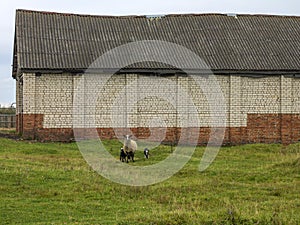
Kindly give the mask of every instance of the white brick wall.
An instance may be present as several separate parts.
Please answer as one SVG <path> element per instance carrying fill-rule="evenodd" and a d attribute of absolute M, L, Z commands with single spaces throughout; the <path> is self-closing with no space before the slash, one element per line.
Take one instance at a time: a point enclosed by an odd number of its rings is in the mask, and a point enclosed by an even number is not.
<path fill-rule="evenodd" d="M 181 76 L 170 76 L 166 77 L 138 75 L 134 74 L 128 75 L 90 75 L 84 84 L 86 96 L 81 96 L 81 101 L 75 103 L 78 109 L 74 116 L 80 118 L 82 114 L 89 115 L 85 123 L 80 126 L 94 126 L 88 118 L 94 118 L 97 127 L 149 127 L 166 126 L 170 127 L 195 126 L 196 122 L 194 115 L 188 115 L 195 104 L 197 110 L 201 127 L 207 127 L 211 125 L 210 108 L 204 92 L 191 77 Z M 247 126 L 247 113 L 300 113 L 300 79 L 290 78 L 282 76 L 271 76 L 260 78 L 218 75 L 216 77 L 224 96 L 227 115 L 227 126 L 236 127 Z M 17 99 L 18 111 L 23 106 L 23 113 L 28 114 L 44 114 L 44 128 L 72 128 L 73 120 L 73 106 L 74 94 L 83 76 L 78 75 L 64 74 L 44 74 L 40 77 L 33 74 L 23 74 L 23 100 L 21 96 L 22 88 L 17 89 Z M 200 81 L 204 83 L 210 81 L 203 77 L 199 77 Z M 217 91 L 211 88 L 211 94 Z M 104 86 L 103 82 L 104 79 L 108 79 Z M 183 95 L 179 90 L 183 91 L 187 96 Z M 192 100 L 192 104 L 187 100 Z"/>
<path fill-rule="evenodd" d="M 260 78 L 242 77 L 241 81 L 242 95 L 241 101 L 242 109 L 242 113 L 281 113 L 280 96 L 280 84 L 281 76 L 269 76 L 267 77 Z M 291 78 L 286 78 L 289 79 Z"/>
<path fill-rule="evenodd" d="M 16 113 L 17 115 L 21 113 L 22 113 L 23 107 L 23 82 L 19 77 L 16 81 Z"/>
<path fill-rule="evenodd" d="M 288 114 L 292 113 L 293 109 L 293 89 L 292 80 L 291 78 L 287 78 L 283 76 L 281 76 L 280 85 L 280 96 L 274 96 L 272 97 L 274 98 L 278 97 L 277 98 L 280 103 L 280 112 L 283 113 L 288 113 Z M 279 97 L 281 98 L 279 99 L 278 99 Z M 300 112 L 299 110 L 298 112 Z"/>
<path fill-rule="evenodd" d="M 230 76 L 229 88 L 230 92 L 229 103 L 229 121 L 230 127 L 233 127 L 246 126 L 247 120 L 247 113 L 245 113 L 242 109 L 242 102 L 244 102 L 242 98 L 242 93 L 244 89 L 241 87 L 243 78 L 239 76 Z"/>
<path fill-rule="evenodd" d="M 26 114 L 35 114 L 36 112 L 35 108 L 36 94 L 36 83 L 35 85 L 36 78 L 35 74 L 25 74 L 23 77 L 23 113 Z"/>
<path fill-rule="evenodd" d="M 288 94 L 291 96 L 292 102 L 291 100 L 292 108 L 291 106 L 292 113 L 300 113 L 300 79 L 291 79 L 292 91 Z"/>
<path fill-rule="evenodd" d="M 41 76 L 37 76 L 35 79 L 36 88 L 35 103 L 35 114 L 44 114 L 44 128 L 50 128 L 71 127 L 72 125 L 73 94 L 73 76 L 69 74 L 46 74 Z"/>

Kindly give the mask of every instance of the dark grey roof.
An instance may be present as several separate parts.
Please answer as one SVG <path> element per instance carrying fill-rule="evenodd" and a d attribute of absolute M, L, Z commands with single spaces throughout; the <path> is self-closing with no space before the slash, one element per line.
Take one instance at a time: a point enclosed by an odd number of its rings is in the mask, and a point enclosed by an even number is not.
<path fill-rule="evenodd" d="M 233 16 L 218 14 L 167 15 L 160 18 L 151 18 L 144 16 L 124 16 L 120 17 L 80 15 L 32 11 L 25 10 L 17 10 L 16 15 L 15 40 L 13 77 L 17 71 L 34 70 L 58 70 L 73 71 L 86 69 L 98 57 L 109 50 L 127 43 L 144 40 L 163 40 L 181 45 L 193 51 L 201 57 L 213 71 L 295 71 L 300 72 L 300 17 L 257 15 L 239 15 Z M 146 62 L 135 65 L 130 68 L 153 69 L 159 67 L 168 68 L 157 64 Z"/>

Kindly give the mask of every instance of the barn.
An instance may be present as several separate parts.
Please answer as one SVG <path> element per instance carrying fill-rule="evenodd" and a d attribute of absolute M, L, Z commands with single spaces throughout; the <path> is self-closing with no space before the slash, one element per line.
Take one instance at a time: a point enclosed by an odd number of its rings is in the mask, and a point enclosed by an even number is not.
<path fill-rule="evenodd" d="M 79 82 L 93 62 L 110 50 L 126 44 L 147 41 L 161 41 L 183 47 L 193 52 L 203 60 L 213 74 L 224 97 L 226 120 L 223 126 L 225 133 L 223 144 L 264 143 L 292 143 L 300 141 L 300 17 L 263 15 L 192 14 L 149 16 L 107 16 L 81 15 L 23 10 L 17 10 L 16 14 L 12 77 L 16 80 L 17 122 L 17 131 L 26 139 L 34 139 L 44 141 L 69 141 L 74 139 L 74 105 L 79 108 L 84 106 L 74 104 Z M 95 122 L 87 128 L 96 128 L 100 138 L 105 139 L 116 138 L 116 132 L 129 130 L 138 138 L 149 138 L 170 142 L 175 142 L 179 139 L 183 129 L 194 128 L 193 123 L 181 125 L 178 114 L 181 96 L 176 90 L 176 85 L 184 89 L 192 101 L 199 119 L 197 132 L 191 132 L 197 139 L 197 144 L 202 145 L 207 143 L 212 130 L 208 103 L 203 92 L 184 69 L 163 62 L 143 61 L 117 68 L 100 68 L 94 72 L 98 80 L 105 79 L 105 89 L 90 88 L 89 93 L 97 93 L 98 98 L 88 106 L 93 108 L 92 113 L 85 108 L 84 113 L 93 114 Z M 126 95 L 125 108 L 130 100 L 150 87 L 166 96 L 174 96 L 174 104 L 156 96 L 141 98 L 126 111 L 120 104 L 120 111 L 116 110 L 116 103 L 119 95 Z M 171 81 L 171 89 L 168 84 L 163 88 L 155 89 L 166 80 Z M 119 53 L 128 58 L 132 56 L 131 51 Z M 145 49 L 141 46 L 139 54 L 146 55 Z M 160 123 L 151 122 L 159 117 Z M 191 113 L 187 107 L 184 112 Z M 198 72 L 192 71 L 194 75 Z"/>

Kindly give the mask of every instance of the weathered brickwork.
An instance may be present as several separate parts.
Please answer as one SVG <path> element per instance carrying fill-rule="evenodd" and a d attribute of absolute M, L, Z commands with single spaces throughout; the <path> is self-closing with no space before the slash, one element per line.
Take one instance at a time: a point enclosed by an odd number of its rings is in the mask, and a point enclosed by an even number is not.
<path fill-rule="evenodd" d="M 199 136 L 198 143 L 203 145 L 207 143 L 211 134 L 212 125 L 226 128 L 225 133 L 224 144 L 235 144 L 261 142 L 267 143 L 280 142 L 287 144 L 300 140 L 300 79 L 282 76 L 269 76 L 257 78 L 252 77 L 232 75 L 217 75 L 216 79 L 224 98 L 225 114 L 226 122 L 214 121 L 211 115 L 211 109 L 205 91 L 205 87 L 200 87 L 192 77 L 177 75 L 163 77 L 132 74 L 110 75 L 91 75 L 83 81 L 82 75 L 66 74 L 43 74 L 39 76 L 35 74 L 23 74 L 22 79 L 17 81 L 17 131 L 23 134 L 24 138 L 31 139 L 63 141 L 73 140 L 73 125 L 77 128 L 83 129 L 82 133 L 88 136 L 88 130 L 96 127 L 100 137 L 106 139 L 115 138 L 117 133 L 123 132 L 124 128 L 129 128 L 138 138 L 148 138 L 152 140 L 161 140 L 164 134 L 164 142 L 175 142 L 182 138 L 181 134 L 188 129 L 191 134 Z M 214 82 L 204 77 L 198 77 L 199 81 L 209 87 L 209 95 L 214 96 L 219 88 L 214 86 Z M 196 133 L 195 125 L 200 127 L 200 132 Z"/>

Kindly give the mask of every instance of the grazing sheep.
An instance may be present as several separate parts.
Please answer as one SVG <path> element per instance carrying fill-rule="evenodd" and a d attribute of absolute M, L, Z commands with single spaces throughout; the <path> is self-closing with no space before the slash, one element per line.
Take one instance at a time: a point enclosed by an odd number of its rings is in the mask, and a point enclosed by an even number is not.
<path fill-rule="evenodd" d="M 126 162 L 128 163 L 128 162 L 131 158 L 134 163 L 134 154 L 137 149 L 137 143 L 135 141 L 131 139 L 132 135 L 124 135 L 124 144 L 123 149 L 124 149 L 127 156 Z"/>
<path fill-rule="evenodd" d="M 120 160 L 121 162 L 125 162 L 127 155 L 124 150 L 125 149 L 121 148 L 120 153 Z"/>
<path fill-rule="evenodd" d="M 146 148 L 144 150 L 144 155 L 147 160 L 149 157 L 149 150 L 150 149 Z"/>

